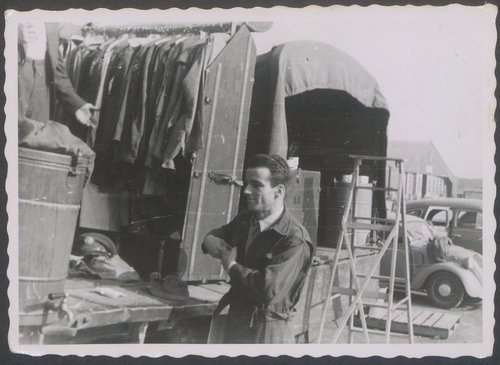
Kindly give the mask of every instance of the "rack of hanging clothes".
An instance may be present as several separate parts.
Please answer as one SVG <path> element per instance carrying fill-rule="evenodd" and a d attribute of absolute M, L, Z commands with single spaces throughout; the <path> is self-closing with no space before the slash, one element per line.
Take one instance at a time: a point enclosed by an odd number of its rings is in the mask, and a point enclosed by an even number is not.
<path fill-rule="evenodd" d="M 96 169 L 91 181 L 99 185 L 110 185 L 114 171 L 125 163 L 154 168 L 175 168 L 174 159 L 180 153 L 187 158 L 202 146 L 200 121 L 196 115 L 199 91 L 203 84 L 203 71 L 224 47 L 231 36 L 232 23 L 224 23 L 220 25 L 194 26 L 175 26 L 171 25 L 146 27 L 142 26 L 92 28 L 87 26 L 83 31 L 85 37 L 78 46 L 72 48 L 66 55 L 66 68 L 76 90 L 84 99 L 93 102 L 97 109 L 94 116 L 97 127 L 92 129 L 82 126 L 72 132 L 86 141 L 97 153 Z M 222 30 L 216 33 L 206 33 L 205 30 Z"/>
<path fill-rule="evenodd" d="M 200 91 L 203 86 L 204 70 L 225 46 L 235 29 L 235 23 L 184 26 L 178 25 L 130 26 L 101 27 L 87 26 L 81 31 L 85 36 L 81 42 L 66 52 L 66 68 L 76 90 L 86 100 L 94 103 L 97 109 L 94 116 L 96 128 L 77 126 L 73 133 L 85 140 L 96 151 L 96 165 L 92 178 L 94 184 L 102 186 L 113 186 L 132 168 L 142 170 L 146 174 L 163 169 L 175 169 L 175 160 L 179 155 L 188 160 L 203 146 L 201 121 L 197 113 Z"/>
<path fill-rule="evenodd" d="M 201 121 L 197 112 L 199 91 L 203 86 L 203 71 L 224 47 L 229 39 L 234 28 L 231 24 L 202 26 L 159 26 L 85 27 L 82 31 L 84 39 L 66 53 L 66 68 L 76 90 L 84 99 L 93 103 L 97 109 L 94 115 L 95 129 L 80 125 L 74 126 L 73 133 L 88 143 L 96 153 L 95 168 L 91 178 L 92 183 L 102 188 L 117 191 L 126 186 L 132 197 L 147 196 L 161 196 L 170 202 L 170 206 L 183 208 L 183 198 L 177 192 L 177 187 L 185 184 L 190 160 L 203 145 L 201 137 Z M 149 215 L 143 211 L 149 208 L 139 208 L 140 212 L 129 212 L 128 220 L 143 219 Z M 181 168 L 179 175 L 172 172 L 176 168 L 175 159 Z M 156 209 L 152 215 L 164 215 L 165 211 Z M 221 31 L 211 33 L 205 31 Z"/>

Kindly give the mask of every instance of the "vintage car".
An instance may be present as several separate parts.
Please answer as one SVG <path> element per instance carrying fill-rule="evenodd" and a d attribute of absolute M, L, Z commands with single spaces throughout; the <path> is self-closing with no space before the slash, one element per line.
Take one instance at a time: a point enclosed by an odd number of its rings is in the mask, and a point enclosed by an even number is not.
<path fill-rule="evenodd" d="M 452 198 L 440 198 L 438 199 L 424 199 L 408 202 L 406 206 L 407 214 L 419 217 L 427 221 L 438 230 L 445 232 L 452 240 L 454 244 L 474 251 L 482 254 L 482 204 L 481 200 L 474 199 Z"/>
<path fill-rule="evenodd" d="M 465 298 L 477 302 L 482 296 L 482 256 L 476 252 L 454 245 L 450 239 L 446 236 L 436 234 L 425 220 L 409 215 L 406 217 L 407 237 L 407 243 L 410 249 L 410 275 L 411 289 L 426 292 L 430 301 L 437 307 L 449 309 L 460 305 Z M 403 278 L 405 273 L 405 260 L 402 242 L 402 233 L 400 233 L 396 266 L 396 278 Z M 391 250 L 387 250 L 381 261 L 380 272 L 382 276 L 388 276 L 390 272 L 390 266 Z M 404 289 L 404 282 L 396 280 L 395 289 Z M 387 282 L 381 282 L 381 286 L 387 286 Z"/>

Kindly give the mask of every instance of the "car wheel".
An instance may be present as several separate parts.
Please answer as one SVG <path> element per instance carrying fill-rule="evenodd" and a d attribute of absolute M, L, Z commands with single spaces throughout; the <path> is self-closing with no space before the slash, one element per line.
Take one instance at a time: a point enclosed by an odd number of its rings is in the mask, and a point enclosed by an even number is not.
<path fill-rule="evenodd" d="M 446 271 L 440 271 L 433 274 L 427 281 L 426 288 L 428 296 L 431 302 L 438 307 L 446 309 L 450 309 L 455 307 L 462 303 L 465 295 L 465 291 L 461 280 L 455 275 Z"/>

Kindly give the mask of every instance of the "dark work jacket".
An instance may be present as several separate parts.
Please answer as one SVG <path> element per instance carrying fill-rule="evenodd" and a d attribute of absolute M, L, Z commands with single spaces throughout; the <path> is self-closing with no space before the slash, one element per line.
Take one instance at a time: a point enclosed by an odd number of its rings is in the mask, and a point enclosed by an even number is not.
<path fill-rule="evenodd" d="M 242 212 L 229 224 L 210 233 L 224 240 L 232 247 L 237 247 L 237 264 L 232 266 L 229 273 L 231 281 L 231 289 L 222 299 L 218 307 L 218 311 L 228 304 L 230 305 L 227 324 L 224 338 L 226 343 L 286 343 L 293 342 L 293 336 L 289 325 L 290 315 L 299 297 L 312 256 L 312 245 L 307 231 L 298 221 L 285 210 L 281 217 L 270 228 L 258 234 L 245 252 L 245 248 L 252 218 L 250 213 Z"/>

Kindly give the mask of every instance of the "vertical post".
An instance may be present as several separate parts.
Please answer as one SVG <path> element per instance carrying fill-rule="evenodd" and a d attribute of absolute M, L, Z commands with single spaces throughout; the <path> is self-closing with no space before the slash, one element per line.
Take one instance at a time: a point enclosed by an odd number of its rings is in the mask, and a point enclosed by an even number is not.
<path fill-rule="evenodd" d="M 334 256 L 334 260 L 332 264 L 330 279 L 328 285 L 325 298 L 323 299 L 322 314 L 317 343 L 320 344 L 322 339 L 326 317 L 326 313 L 328 306 L 328 304 L 331 299 L 331 293 L 333 286 L 335 274 L 337 270 L 338 263 L 343 242 L 342 235 L 343 237 L 343 232 L 341 232 L 341 237 L 337 246 L 337 250 Z"/>
<path fill-rule="evenodd" d="M 403 243 L 405 258 L 405 292 L 406 296 L 407 312 L 408 329 L 409 339 L 409 343 L 413 345 L 414 339 L 413 326 L 412 303 L 411 292 L 410 269 L 409 248 L 407 240 L 406 221 L 406 203 L 403 197 L 401 204 L 401 218 L 403 234 Z M 401 174 L 404 175 L 404 164 L 402 161 L 400 164 Z"/>
<path fill-rule="evenodd" d="M 385 335 L 385 339 L 386 343 L 390 343 L 390 334 L 392 322 L 393 299 L 394 293 L 394 288 L 396 265 L 397 257 L 398 239 L 398 235 L 399 225 L 401 217 L 401 211 L 402 191 L 404 182 L 401 174 L 400 173 L 398 182 L 399 186 L 397 193 L 397 205 L 395 221 L 394 223 L 395 225 L 394 229 L 395 233 L 392 239 L 391 266 L 390 270 L 389 289 L 388 305 L 387 312 L 387 317 Z M 396 167 L 400 170 L 400 162 L 396 160 Z"/>

